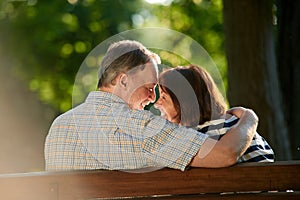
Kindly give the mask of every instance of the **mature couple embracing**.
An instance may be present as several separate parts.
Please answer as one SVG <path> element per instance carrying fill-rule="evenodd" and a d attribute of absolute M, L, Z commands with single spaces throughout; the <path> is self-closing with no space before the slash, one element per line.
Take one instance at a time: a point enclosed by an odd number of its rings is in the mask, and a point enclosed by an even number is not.
<path fill-rule="evenodd" d="M 159 56 L 149 50 L 139 42 L 131 40 L 121 40 L 110 45 L 100 64 L 97 91 L 90 92 L 84 103 L 68 111 L 55 119 L 49 131 L 45 144 L 45 150 L 46 170 L 84 170 L 97 169 L 120 170 L 131 170 L 168 167 L 184 171 L 188 167 L 223 167 L 230 166 L 238 162 L 274 162 L 274 154 L 270 146 L 256 131 L 258 123 L 258 118 L 252 110 L 240 107 L 227 110 L 225 102 L 209 73 L 203 68 L 195 65 L 179 66 L 165 70 L 159 74 L 157 65 L 161 62 Z M 151 103 L 160 110 L 161 116 L 156 115 L 143 108 Z M 158 98 L 154 87 L 159 87 L 159 96 Z"/>

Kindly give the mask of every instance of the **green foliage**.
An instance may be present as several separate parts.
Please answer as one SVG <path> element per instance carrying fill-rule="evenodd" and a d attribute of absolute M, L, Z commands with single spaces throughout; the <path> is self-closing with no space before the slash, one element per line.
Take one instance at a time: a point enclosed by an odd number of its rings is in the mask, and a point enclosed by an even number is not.
<path fill-rule="evenodd" d="M 61 0 L 57 1 L 37 0 L 18 1 L 8 0 L 1 0 L 0 5 L 0 36 L 1 48 L 5 48 L 8 56 L 15 61 L 13 66 L 1 66 L 9 67 L 25 81 L 30 89 L 38 94 L 42 101 L 53 106 L 53 108 L 61 112 L 68 110 L 72 105 L 72 98 L 73 86 L 76 74 L 81 64 L 92 49 L 106 39 L 122 31 L 149 26 L 164 27 L 178 31 L 187 35 L 194 39 L 206 49 L 219 68 L 223 77 L 225 77 L 226 67 L 223 46 L 222 13 L 221 0 L 175 0 L 168 6 L 156 4 L 149 4 L 141 0 L 133 1 L 107 0 Z M 161 51 L 160 55 L 165 64 L 173 66 L 186 63 L 185 59 L 169 59 L 171 52 Z M 96 63 L 92 59 L 90 62 Z"/>
<path fill-rule="evenodd" d="M 225 79 L 226 70 L 226 66 L 224 50 L 224 38 L 222 20 L 222 7 L 221 0 L 216 0 L 212 1 L 206 0 L 179 0 L 173 2 L 169 9 L 163 6 L 161 6 L 153 10 L 153 13 L 161 19 L 164 19 L 166 24 L 172 29 L 177 30 L 193 38 L 207 50 L 209 54 L 213 59 L 218 67 L 224 79 Z M 160 12 L 164 10 L 167 12 Z"/>

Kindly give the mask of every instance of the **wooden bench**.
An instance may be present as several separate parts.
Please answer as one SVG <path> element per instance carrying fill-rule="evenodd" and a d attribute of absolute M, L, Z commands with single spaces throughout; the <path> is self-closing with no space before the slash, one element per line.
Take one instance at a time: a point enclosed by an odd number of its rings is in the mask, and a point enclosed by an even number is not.
<path fill-rule="evenodd" d="M 241 164 L 226 168 L 215 169 L 193 168 L 183 172 L 171 169 L 165 169 L 144 173 L 132 173 L 117 171 L 107 171 L 103 170 L 87 171 L 57 172 L 41 172 L 0 175 L 0 195 L 1 199 L 10 200 L 18 199 L 27 200 L 64 200 L 99 199 L 188 199 L 247 199 L 300 199 L 300 161 L 282 161 L 273 163 L 253 163 Z"/>

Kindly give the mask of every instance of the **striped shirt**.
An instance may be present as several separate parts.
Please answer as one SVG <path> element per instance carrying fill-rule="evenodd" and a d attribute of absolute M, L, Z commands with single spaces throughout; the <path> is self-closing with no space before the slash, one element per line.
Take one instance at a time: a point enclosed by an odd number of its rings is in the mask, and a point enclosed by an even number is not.
<path fill-rule="evenodd" d="M 45 152 L 46 170 L 87 170 L 94 169 L 125 170 L 138 169 L 150 167 L 168 167 L 184 171 L 186 167 L 199 150 L 201 146 L 208 136 L 200 133 L 193 129 L 190 129 L 173 124 L 162 118 L 153 114 L 149 111 L 139 110 L 131 110 L 123 100 L 113 94 L 100 91 L 94 91 L 89 94 L 85 102 L 56 118 L 51 126 L 45 142 Z"/>
<path fill-rule="evenodd" d="M 257 133 L 256 132 L 251 142 L 250 146 L 243 155 L 239 158 L 238 162 L 274 162 L 274 153 L 272 149 L 265 139 Z M 220 139 L 227 131 L 231 127 L 237 123 L 239 119 L 234 116 L 230 116 L 232 117 L 226 120 L 222 119 L 209 121 L 205 123 L 202 125 L 197 126 L 197 130 L 203 133 L 205 133 L 211 137 L 216 139 Z"/>

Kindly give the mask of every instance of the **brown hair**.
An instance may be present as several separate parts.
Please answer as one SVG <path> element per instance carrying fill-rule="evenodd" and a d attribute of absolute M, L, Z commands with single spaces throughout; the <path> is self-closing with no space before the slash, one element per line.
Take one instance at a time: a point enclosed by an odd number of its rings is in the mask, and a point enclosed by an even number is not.
<path fill-rule="evenodd" d="M 139 66 L 143 67 L 143 65 L 153 60 L 157 63 L 161 62 L 160 61 L 159 57 L 155 54 L 150 51 L 140 43 L 136 41 L 126 40 L 121 41 L 117 42 L 110 45 L 107 51 L 100 64 L 100 68 L 98 74 L 98 89 L 102 86 L 106 86 L 109 84 L 114 84 L 113 80 L 116 78 L 119 72 L 125 72 Z"/>
<path fill-rule="evenodd" d="M 171 69 L 167 70 L 161 73 L 159 79 L 160 88 L 171 96 L 175 107 L 179 114 L 180 123 L 185 126 L 192 127 L 202 124 L 207 121 L 220 118 L 225 112 L 227 105 L 223 97 L 209 73 L 204 69 L 195 65 L 190 65 L 182 68 L 181 66 Z M 187 88 L 190 87 L 191 89 Z"/>

